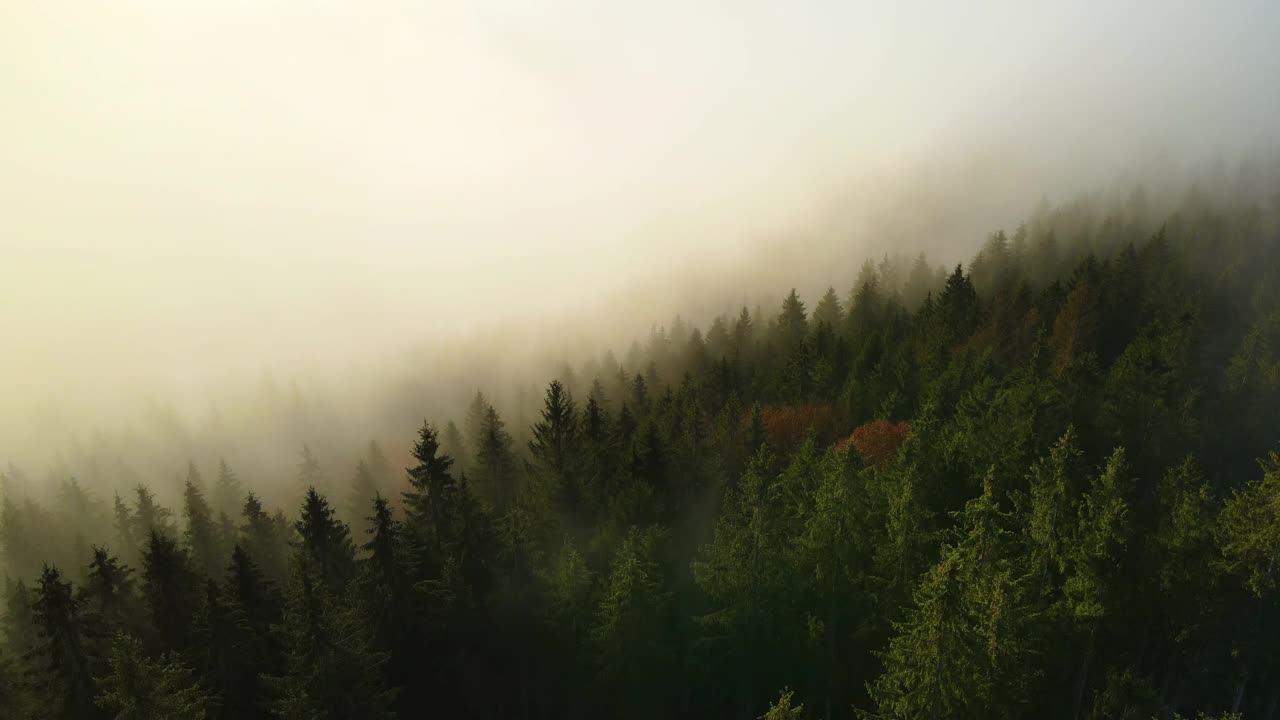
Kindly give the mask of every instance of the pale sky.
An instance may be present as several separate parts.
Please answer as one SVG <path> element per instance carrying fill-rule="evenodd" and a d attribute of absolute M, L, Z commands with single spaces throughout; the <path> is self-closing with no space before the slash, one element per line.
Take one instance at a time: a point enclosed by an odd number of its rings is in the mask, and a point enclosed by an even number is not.
<path fill-rule="evenodd" d="M 665 272 L 713 271 L 721 262 L 749 263 L 757 243 L 787 234 L 833 242 L 862 242 L 812 231 L 843 190 L 870 204 L 880 190 L 975 150 L 1019 162 L 996 187 L 1024 200 L 1109 178 L 1117 157 L 1158 146 L 1235 152 L 1276 137 L 1280 107 L 1280 3 L 1270 2 L 906 3 L 716 1 L 332 2 L 289 0 L 0 0 L 0 378 L 0 409 L 60 388 L 119 384 L 216 372 L 393 354 L 397 346 L 524 317 L 562 316 L 568 306 L 589 307 Z M 955 184 L 955 201 L 982 189 Z"/>

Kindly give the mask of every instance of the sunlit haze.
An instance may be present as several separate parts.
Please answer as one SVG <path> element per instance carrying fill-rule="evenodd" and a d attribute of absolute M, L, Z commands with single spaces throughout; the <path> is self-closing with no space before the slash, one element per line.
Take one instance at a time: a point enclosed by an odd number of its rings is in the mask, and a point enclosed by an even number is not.
<path fill-rule="evenodd" d="M 1275 140 L 1280 116 L 1280 8 L 1269 2 L 1082 3 L 686 3 L 227 2 L 11 0 L 0 9 L 0 415 L 19 426 L 30 402 L 94 403 L 94 395 L 155 388 L 203 389 L 228 379 L 316 372 L 337 384 L 355 367 L 371 369 L 508 327 L 521 327 L 520 349 L 582 343 L 596 350 L 683 312 L 717 312 L 763 293 L 847 283 L 865 254 L 926 250 L 939 262 L 963 261 L 988 232 L 1019 220 L 1042 198 L 1053 202 L 1190 164 L 1238 161 Z M 612 336 L 590 329 L 604 315 L 632 319 Z M 570 340 L 551 330 L 581 320 Z"/>

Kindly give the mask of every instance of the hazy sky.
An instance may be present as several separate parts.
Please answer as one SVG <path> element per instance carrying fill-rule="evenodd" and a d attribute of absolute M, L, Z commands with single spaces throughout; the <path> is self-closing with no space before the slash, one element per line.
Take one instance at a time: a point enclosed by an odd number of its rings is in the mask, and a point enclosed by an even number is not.
<path fill-rule="evenodd" d="M 664 271 L 749 262 L 758 244 L 788 237 L 855 244 L 859 237 L 822 237 L 833 202 L 852 217 L 915 178 L 935 178 L 931 191 L 953 199 L 1016 192 L 1017 201 L 1109 179 L 1117 158 L 1170 147 L 1232 152 L 1274 137 L 1280 116 L 1280 2 L 905 3 L 717 1 L 535 2 L 0 0 L 0 378 L 0 408 L 69 383 L 117 386 L 141 379 L 350 358 L 395 351 L 395 345 L 522 316 L 554 316 L 572 304 L 591 307 Z M 938 166 L 964 175 L 968 157 L 993 159 L 976 186 L 931 173 Z"/>

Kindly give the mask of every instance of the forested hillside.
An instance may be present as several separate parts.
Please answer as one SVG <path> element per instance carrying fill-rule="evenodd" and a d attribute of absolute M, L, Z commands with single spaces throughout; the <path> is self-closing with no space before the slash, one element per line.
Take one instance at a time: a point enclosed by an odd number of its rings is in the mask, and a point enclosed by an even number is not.
<path fill-rule="evenodd" d="M 779 308 L 745 308 L 700 327 L 674 321 L 626 352 L 572 365 L 547 383 L 539 417 L 516 428 L 479 392 L 466 417 L 444 418 L 427 406 L 406 470 L 389 460 L 407 452 L 379 437 L 362 456 L 327 466 L 305 448 L 287 506 L 264 505 L 255 483 L 280 485 L 281 479 L 240 477 L 228 462 L 170 468 L 183 477 L 181 505 L 157 499 L 169 477 L 92 482 L 73 464 L 42 494 L 42 469 L 7 466 L 0 529 L 7 580 L 0 671 L 0 718 L 703 718 L 1161 718 L 1230 713 L 1272 719 L 1280 699 L 1280 200 L 1240 204 L 1192 192 L 1171 212 L 1152 217 L 1139 193 L 1109 212 L 1078 204 L 1039 212 L 1014 232 L 995 232 L 967 265 L 944 269 L 913 255 L 870 261 L 818 299 L 789 294 Z"/>

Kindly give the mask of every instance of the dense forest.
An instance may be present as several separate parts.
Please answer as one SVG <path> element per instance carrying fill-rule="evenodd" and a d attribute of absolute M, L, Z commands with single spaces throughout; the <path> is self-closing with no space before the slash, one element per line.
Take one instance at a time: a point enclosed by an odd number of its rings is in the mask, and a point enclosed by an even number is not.
<path fill-rule="evenodd" d="M 847 290 L 721 316 L 701 328 L 677 319 L 623 353 L 565 366 L 546 386 L 539 413 L 524 428 L 477 392 L 465 417 L 438 417 L 429 406 L 411 449 L 362 438 L 363 456 L 322 464 L 318 447 L 304 447 L 288 493 L 258 490 L 281 479 L 241 477 L 231 463 L 193 458 L 176 480 L 74 468 L 5 468 L 0 533 L 6 577 L 0 669 L 0 717 L 11 718 L 733 718 L 1166 718 L 1204 714 L 1275 718 L 1280 693 L 1280 199 L 1238 204 L 1192 191 L 1168 213 L 1150 211 L 1140 191 L 1105 211 L 1081 204 L 1041 210 L 1012 233 L 995 232 L 967 264 L 944 270 L 923 257 L 891 256 L 848 270 Z"/>

